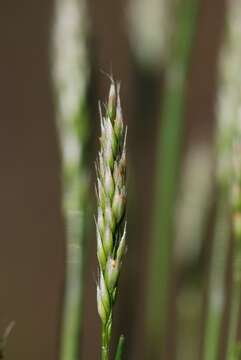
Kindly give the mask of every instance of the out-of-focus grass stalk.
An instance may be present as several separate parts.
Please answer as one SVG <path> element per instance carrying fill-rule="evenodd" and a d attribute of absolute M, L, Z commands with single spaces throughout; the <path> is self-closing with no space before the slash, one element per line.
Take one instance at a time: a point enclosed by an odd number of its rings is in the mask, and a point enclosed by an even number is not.
<path fill-rule="evenodd" d="M 84 163 L 86 155 L 85 150 L 88 137 L 88 124 L 86 106 L 86 88 L 88 77 L 88 70 L 85 39 L 87 29 L 85 9 L 83 1 L 77 0 L 56 0 L 55 19 L 53 30 L 53 76 L 56 95 L 56 104 L 59 130 L 62 152 L 63 179 L 62 183 L 63 195 L 63 208 L 67 229 L 66 268 L 66 278 L 61 340 L 61 360 L 76 360 L 79 355 L 79 348 L 81 329 L 82 311 L 83 264 L 85 248 L 84 243 L 84 236 L 86 228 L 87 186 L 88 174 Z"/>
<path fill-rule="evenodd" d="M 182 140 L 182 130 L 186 90 L 186 83 L 194 34 L 196 31 L 196 27 L 198 8 L 198 0 L 185 0 L 183 1 L 178 1 L 175 7 L 175 26 L 172 32 L 171 45 L 166 71 L 166 85 L 163 105 L 162 120 L 162 125 L 158 147 L 155 203 L 153 230 L 153 239 L 151 255 L 150 284 L 149 290 L 148 325 L 148 339 L 151 349 L 157 347 L 163 340 L 167 323 L 166 314 L 167 316 L 170 266 L 170 262 L 172 246 L 174 210 Z"/>
<path fill-rule="evenodd" d="M 241 270 L 240 266 L 241 258 L 241 233 L 240 229 L 241 209 L 241 146 L 241 82 L 239 74 L 240 72 L 241 47 L 241 0 L 236 1 L 229 1 L 228 5 L 227 20 L 227 30 L 224 44 L 221 55 L 220 68 L 220 80 L 218 96 L 218 106 L 217 110 L 218 122 L 218 143 L 219 159 L 218 168 L 222 183 L 224 182 L 227 187 L 230 207 L 229 207 L 232 220 L 234 243 L 233 268 L 233 275 L 231 299 L 231 315 L 228 339 L 228 359 L 238 359 L 239 357 L 236 352 L 236 339 L 238 324 L 240 306 L 241 286 Z M 217 354 L 215 353 L 213 358 L 206 359 L 217 359 Z"/>
<path fill-rule="evenodd" d="M 15 325 L 15 323 L 13 320 L 6 328 L 4 331 L 4 332 L 0 339 L 0 359 L 5 359 L 6 347 L 8 338 L 13 329 Z"/>
<path fill-rule="evenodd" d="M 122 356 L 124 355 L 122 355 L 124 351 L 124 348 L 125 340 L 123 335 L 121 335 L 119 339 L 119 340 L 116 353 L 115 358 L 115 360 L 122 360 Z"/>
<path fill-rule="evenodd" d="M 202 295 L 202 287 L 200 263 L 200 256 L 202 248 L 202 242 L 207 230 L 207 222 L 212 202 L 213 178 L 213 158 L 209 143 L 193 143 L 185 157 L 181 177 L 181 185 L 178 194 L 176 210 L 176 216 L 174 252 L 174 261 L 177 268 L 177 272 L 182 280 L 178 288 L 177 305 L 177 359 L 191 360 L 196 357 L 197 350 L 200 344 L 200 334 Z"/>
<path fill-rule="evenodd" d="M 131 0 L 129 3 L 128 13 L 130 42 L 135 55 L 138 61 L 145 68 L 150 68 L 159 70 L 166 63 L 168 52 L 170 37 L 170 30 L 173 24 L 172 14 L 173 6 L 177 0 Z"/>
<path fill-rule="evenodd" d="M 231 175 L 232 177 L 230 190 L 231 190 L 232 220 L 234 240 L 233 269 L 232 289 L 231 296 L 232 294 L 231 303 L 231 314 L 229 330 L 228 345 L 228 359 L 233 360 L 239 360 L 241 356 L 241 344 L 237 340 L 237 334 L 239 323 L 239 318 L 241 306 L 241 83 L 240 81 L 239 92 L 240 98 L 236 116 L 237 123 L 235 133 L 233 137 L 232 152 L 233 171 Z M 241 11 L 239 13 L 241 16 Z"/>
<path fill-rule="evenodd" d="M 219 343 L 221 332 L 221 327 L 225 302 L 225 284 L 228 248 L 228 243 L 230 236 L 230 214 L 227 196 L 227 188 L 223 186 L 219 186 L 219 190 L 217 198 L 217 210 L 215 222 L 214 236 L 212 250 L 210 270 L 210 275 L 208 293 L 207 317 L 205 325 L 204 352 L 204 360 L 218 360 L 219 352 Z"/>
<path fill-rule="evenodd" d="M 236 131 L 233 137 L 232 152 L 233 170 L 231 175 L 232 177 L 230 189 L 231 191 L 232 219 L 234 242 L 233 267 L 232 282 L 231 314 L 229 330 L 228 345 L 228 359 L 233 360 L 239 360 L 241 356 L 241 344 L 237 340 L 237 334 L 239 323 L 239 318 L 241 306 L 241 81 L 239 90 L 240 98 L 240 102 L 236 114 L 237 118 Z"/>
<path fill-rule="evenodd" d="M 233 109 L 234 102 L 232 85 L 230 82 L 229 75 L 233 69 L 226 65 L 229 55 L 228 49 L 229 45 L 226 43 L 220 58 L 220 81 L 218 95 L 217 110 L 216 108 L 218 126 L 217 127 L 217 189 L 217 207 L 211 257 L 207 313 L 207 317 L 205 325 L 204 350 L 204 360 L 217 360 L 219 355 L 219 343 L 221 331 L 221 324 L 223 315 L 225 298 L 225 282 L 227 262 L 228 246 L 231 230 L 230 224 L 231 216 L 231 212 L 229 198 L 229 189 L 231 169 L 231 156 L 230 152 L 232 139 L 233 127 Z M 231 63 L 228 62 L 231 67 Z"/>
<path fill-rule="evenodd" d="M 239 75 L 240 70 L 241 48 L 241 0 L 228 2 L 227 29 L 225 40 L 220 59 L 220 77 L 218 95 L 217 114 L 218 124 L 217 143 L 218 147 L 217 149 L 219 192 L 217 228 L 217 233 L 214 239 L 213 250 L 213 255 L 211 267 L 210 292 L 209 307 L 206 332 L 205 355 L 205 360 L 214 360 L 218 359 L 218 342 L 220 330 L 220 325 L 223 307 L 223 288 L 224 276 L 227 248 L 227 242 L 229 234 L 229 221 L 232 215 L 232 220 L 234 240 L 233 276 L 231 300 L 231 315 L 228 339 L 228 351 L 227 358 L 230 360 L 239 358 L 236 351 L 236 339 L 240 307 L 241 285 L 240 253 L 241 245 L 240 221 L 241 215 L 241 162 L 240 158 L 241 154 L 240 148 L 241 138 L 241 81 Z"/>

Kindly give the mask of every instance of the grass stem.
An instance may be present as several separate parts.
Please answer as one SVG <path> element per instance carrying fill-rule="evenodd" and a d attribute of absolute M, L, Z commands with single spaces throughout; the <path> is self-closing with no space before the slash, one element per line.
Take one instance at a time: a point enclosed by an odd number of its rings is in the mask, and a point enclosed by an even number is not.
<path fill-rule="evenodd" d="M 230 235 L 230 215 L 226 189 L 221 189 L 218 195 L 217 212 L 214 233 L 213 246 L 211 258 L 210 271 L 207 314 L 204 344 L 204 360 L 218 360 L 219 354 L 219 344 L 221 332 L 221 325 L 224 311 L 225 299 L 225 292 L 226 270 L 227 262 L 228 246 Z"/>
<path fill-rule="evenodd" d="M 163 103 L 162 120 L 162 126 L 157 151 L 156 187 L 153 230 L 153 238 L 151 254 L 149 298 L 148 305 L 148 341 L 151 349 L 158 347 L 159 351 L 152 356 L 156 356 L 160 353 L 160 343 L 163 348 L 163 341 L 167 323 L 168 294 L 170 278 L 170 262 L 172 250 L 173 227 L 174 211 L 181 154 L 183 121 L 186 96 L 186 85 L 191 53 L 196 26 L 199 0 L 185 0 L 179 1 L 176 11 L 176 26 L 173 37 L 170 52 L 170 56 L 166 71 L 166 83 Z"/>

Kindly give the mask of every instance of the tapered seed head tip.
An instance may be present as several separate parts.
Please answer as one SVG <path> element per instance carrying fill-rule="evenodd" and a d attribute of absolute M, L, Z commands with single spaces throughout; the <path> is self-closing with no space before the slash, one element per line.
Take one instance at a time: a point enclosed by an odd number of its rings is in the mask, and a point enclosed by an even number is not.
<path fill-rule="evenodd" d="M 116 100 L 117 102 L 116 94 L 116 90 L 114 81 L 111 81 L 110 90 L 109 89 L 108 106 L 108 114 L 110 118 L 111 121 L 113 121 L 115 117 L 116 111 Z"/>

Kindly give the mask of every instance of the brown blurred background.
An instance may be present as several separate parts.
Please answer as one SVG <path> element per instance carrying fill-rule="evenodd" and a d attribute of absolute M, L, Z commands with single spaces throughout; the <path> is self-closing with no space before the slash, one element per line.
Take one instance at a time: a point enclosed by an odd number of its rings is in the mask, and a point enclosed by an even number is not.
<path fill-rule="evenodd" d="M 1 1 L 0 11 L 0 195 L 0 331 L 12 320 L 17 322 L 8 342 L 7 359 L 41 360 L 53 360 L 58 358 L 61 310 L 63 296 L 65 261 L 65 230 L 61 207 L 61 160 L 54 106 L 49 49 L 54 9 L 53 0 L 32 1 L 26 0 L 18 1 Z M 93 174 L 94 168 L 93 164 L 97 150 L 97 134 L 99 130 L 97 103 L 98 98 L 105 98 L 109 82 L 99 69 L 112 73 L 117 79 L 121 79 L 123 108 L 128 126 L 128 156 L 129 168 L 128 254 L 121 281 L 115 321 L 115 334 L 122 332 L 126 335 L 128 359 L 143 359 L 145 339 L 144 312 L 146 301 L 146 283 L 150 236 L 150 222 L 152 213 L 157 134 L 159 129 L 163 81 L 162 67 L 142 68 L 134 57 L 126 29 L 126 1 L 88 0 L 87 5 L 90 27 L 89 39 L 90 81 L 88 92 L 88 100 L 91 116 L 91 160 L 88 167 Z M 224 26 L 224 0 L 202 0 L 198 20 L 198 28 L 192 53 L 188 81 L 185 123 L 185 139 L 183 149 L 183 158 L 192 144 L 199 143 L 213 144 L 215 123 L 214 110 L 217 75 L 217 58 Z M 89 258 L 85 279 L 84 303 L 85 307 L 82 353 L 84 359 L 98 359 L 99 335 L 99 322 L 96 309 L 95 283 L 96 265 L 94 227 L 89 238 Z M 179 271 L 173 291 L 178 293 L 186 274 Z M 174 333 L 172 338 L 166 359 L 174 359 Z M 209 246 L 207 240 L 203 250 L 202 269 L 205 284 L 205 248 Z M 171 313 L 175 321 L 175 311 L 171 309 Z M 94 180 L 92 176 L 91 192 L 94 186 Z"/>

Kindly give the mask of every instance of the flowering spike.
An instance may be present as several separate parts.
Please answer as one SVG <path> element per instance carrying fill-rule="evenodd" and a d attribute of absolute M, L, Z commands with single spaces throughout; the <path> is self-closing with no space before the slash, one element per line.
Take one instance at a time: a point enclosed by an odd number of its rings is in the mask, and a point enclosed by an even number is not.
<path fill-rule="evenodd" d="M 100 274 L 97 289 L 97 295 L 98 311 L 102 322 L 103 340 L 102 347 L 105 353 L 109 355 L 109 350 L 112 325 L 112 312 L 117 292 L 117 286 L 122 262 L 126 249 L 126 228 L 122 226 L 122 220 L 125 214 L 126 202 L 126 157 L 125 153 L 126 139 L 126 129 L 123 124 L 123 119 L 120 100 L 120 84 L 116 86 L 113 80 L 111 80 L 108 102 L 106 108 L 106 112 L 103 117 L 100 103 L 99 107 L 101 126 L 100 149 L 98 157 L 97 176 L 97 199 L 98 203 L 97 230 L 97 254 L 100 270 Z"/>

